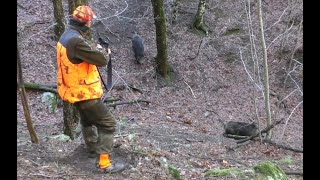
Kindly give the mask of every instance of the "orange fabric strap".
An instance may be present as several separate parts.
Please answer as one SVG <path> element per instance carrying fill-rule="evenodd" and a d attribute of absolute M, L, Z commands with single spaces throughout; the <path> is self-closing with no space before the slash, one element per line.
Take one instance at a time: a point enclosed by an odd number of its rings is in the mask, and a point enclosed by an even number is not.
<path fill-rule="evenodd" d="M 110 166 L 111 166 L 110 158 L 109 154 L 100 154 L 99 166 L 101 169 L 106 168 Z"/>

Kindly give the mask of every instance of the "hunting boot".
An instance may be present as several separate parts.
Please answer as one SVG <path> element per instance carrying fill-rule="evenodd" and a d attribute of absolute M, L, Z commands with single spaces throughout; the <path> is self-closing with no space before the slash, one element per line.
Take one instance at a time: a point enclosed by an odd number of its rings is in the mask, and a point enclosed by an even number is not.
<path fill-rule="evenodd" d="M 126 167 L 126 164 L 117 162 L 111 162 L 110 158 L 110 154 L 105 152 L 111 152 L 112 150 L 113 143 L 114 137 L 114 133 L 103 131 L 105 130 L 99 130 L 98 133 L 99 135 L 98 140 L 97 151 L 99 154 L 99 158 L 98 162 L 99 170 L 103 171 L 105 173 L 112 173 L 119 172 L 123 171 Z"/>
<path fill-rule="evenodd" d="M 82 130 L 83 137 L 87 148 L 88 153 L 88 157 L 91 158 L 96 158 L 98 155 L 96 151 L 97 142 L 98 140 L 97 128 L 94 126 L 89 126 L 87 127 L 83 127 Z"/>
<path fill-rule="evenodd" d="M 111 163 L 110 156 L 109 154 L 100 154 L 99 159 L 99 170 L 103 172 L 104 173 L 114 173 L 123 171 L 126 167 L 126 164 L 118 162 L 114 163 Z"/>

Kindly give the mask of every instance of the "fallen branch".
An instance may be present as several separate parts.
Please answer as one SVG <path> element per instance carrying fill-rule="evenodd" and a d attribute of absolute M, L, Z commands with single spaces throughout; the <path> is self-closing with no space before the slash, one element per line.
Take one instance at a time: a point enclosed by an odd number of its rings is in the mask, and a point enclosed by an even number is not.
<path fill-rule="evenodd" d="M 44 91 L 48 92 L 57 93 L 56 86 L 54 85 L 46 85 L 34 83 L 26 82 L 24 82 L 24 87 L 28 89 L 31 89 Z"/>
<path fill-rule="evenodd" d="M 27 89 L 30 89 L 44 91 L 48 92 L 57 93 L 56 86 L 57 85 L 46 85 L 34 83 L 25 82 L 23 85 L 17 84 L 17 88 L 21 87 L 19 86 L 23 86 Z M 121 100 L 118 98 L 111 98 L 109 97 L 108 99 L 104 100 L 108 107 L 115 107 L 119 105 L 129 104 L 133 104 L 143 102 L 148 104 L 152 103 L 150 101 L 138 99 L 139 100 L 132 100 L 120 102 L 114 102 Z M 134 90 L 139 91 L 141 94 L 142 92 L 142 91 L 132 86 L 127 86 Z M 118 87 L 117 85 L 113 87 Z M 122 86 L 118 86 L 121 88 Z"/>
<path fill-rule="evenodd" d="M 131 105 L 137 103 L 144 102 L 148 104 L 151 103 L 150 101 L 138 99 L 139 100 L 122 101 L 124 102 L 110 103 L 109 104 L 107 103 L 108 108 L 109 107 L 115 107 L 119 105 L 130 104 Z"/>
<path fill-rule="evenodd" d="M 17 2 L 17 6 L 25 10 L 26 10 L 26 8 L 20 4 L 18 3 Z"/>
<path fill-rule="evenodd" d="M 38 174 L 34 173 L 35 174 L 30 173 L 32 174 L 28 174 L 34 176 L 39 176 L 45 178 L 54 178 L 57 176 L 51 176 L 44 174 L 36 173 Z"/>
<path fill-rule="evenodd" d="M 285 174 L 290 175 L 296 175 L 303 176 L 303 172 L 287 171 L 284 171 Z"/>
<path fill-rule="evenodd" d="M 133 86 L 134 85 L 127 84 L 129 85 L 123 85 L 113 86 L 113 89 L 122 90 L 126 89 L 128 87 L 135 91 L 137 91 L 142 94 L 144 93 L 139 89 Z"/>
<path fill-rule="evenodd" d="M 239 140 L 240 139 L 244 139 L 248 137 L 249 136 L 243 136 L 230 134 L 224 133 L 223 136 L 225 136 L 225 137 Z"/>
<path fill-rule="evenodd" d="M 195 56 L 189 59 L 194 60 L 197 56 L 198 58 L 198 56 L 200 52 L 201 46 L 204 38 L 202 38 L 199 44 L 198 50 Z"/>
<path fill-rule="evenodd" d="M 245 142 L 249 140 L 251 140 L 256 137 L 259 136 L 260 132 L 262 135 L 262 133 L 266 133 L 271 130 L 271 129 L 275 127 L 275 125 L 279 124 L 283 121 L 281 120 L 277 121 L 276 121 L 269 126 L 257 133 L 253 135 L 248 137 L 249 138 L 242 139 L 237 141 L 237 145 L 238 144 Z"/>
<path fill-rule="evenodd" d="M 187 83 L 185 80 L 184 83 L 188 86 L 191 91 L 192 94 L 194 98 L 196 98 L 192 89 Z"/>
<path fill-rule="evenodd" d="M 57 86 L 55 85 L 47 85 L 36 83 L 24 82 L 24 87 L 28 89 L 39 90 L 48 92 L 57 93 L 57 89 L 56 91 Z M 135 87 L 132 85 L 124 86 L 126 85 L 116 85 L 112 87 L 114 88 L 113 89 L 121 90 L 126 88 L 127 87 L 131 88 L 132 90 L 137 91 L 142 94 L 144 93 L 139 89 Z"/>
<path fill-rule="evenodd" d="M 303 153 L 303 149 L 299 149 L 288 146 L 281 144 L 275 142 L 270 140 L 264 139 L 263 138 L 262 142 L 268 143 L 280 148 L 296 152 L 301 153 Z"/>
<path fill-rule="evenodd" d="M 119 101 L 122 99 L 118 98 L 109 97 L 103 101 L 106 103 L 107 103 L 110 102 L 108 103 L 112 102 Z"/>

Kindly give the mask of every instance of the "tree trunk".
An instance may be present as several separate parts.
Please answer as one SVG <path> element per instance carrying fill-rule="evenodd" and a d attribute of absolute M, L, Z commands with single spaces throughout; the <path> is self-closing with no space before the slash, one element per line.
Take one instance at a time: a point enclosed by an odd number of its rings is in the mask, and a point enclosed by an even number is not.
<path fill-rule="evenodd" d="M 258 14 L 260 26 L 261 38 L 261 44 L 263 53 L 264 71 L 264 93 L 265 109 L 267 116 L 267 126 L 270 126 L 272 123 L 270 107 L 269 92 L 269 83 L 268 70 L 267 53 L 265 41 L 264 36 L 264 31 L 263 24 L 262 13 L 261 0 L 258 0 Z M 268 131 L 266 139 L 271 139 L 272 133 L 271 131 Z"/>
<path fill-rule="evenodd" d="M 35 130 L 32 122 L 28 104 L 27 99 L 27 98 L 24 86 L 23 79 L 21 64 L 20 54 L 18 44 L 17 45 L 17 67 L 18 73 L 17 71 L 18 76 L 17 81 L 19 93 L 20 93 L 25 116 L 28 129 L 29 133 L 31 137 L 31 142 L 34 143 L 38 144 L 40 143 Z"/>
<path fill-rule="evenodd" d="M 88 5 L 88 1 L 86 0 L 68 0 L 69 14 L 72 15 L 73 11 L 80 5 Z"/>
<path fill-rule="evenodd" d="M 174 0 L 173 5 L 172 21 L 172 24 L 175 24 L 176 23 L 177 15 L 178 7 L 180 3 L 180 0 Z"/>
<path fill-rule="evenodd" d="M 69 136 L 72 140 L 77 137 L 76 131 L 76 127 L 77 127 L 80 121 L 80 116 L 78 111 L 75 106 L 69 103 L 64 101 L 63 104 L 63 112 L 64 130 L 64 134 Z M 77 7 L 80 5 L 87 5 L 87 1 L 85 0 L 68 0 L 69 12 L 70 16 L 72 14 L 76 7 Z M 63 13 L 54 12 L 56 20 L 58 22 L 57 18 L 58 19 L 64 19 Z M 62 35 L 60 34 L 54 34 L 58 37 L 60 37 Z M 62 5 L 61 8 L 61 9 L 58 8 L 54 10 L 61 10 L 62 9 Z M 54 6 L 55 7 L 56 6 L 54 0 L 53 0 Z M 59 33 L 59 31 L 55 31 L 55 33 Z M 58 7 L 61 4 L 57 5 Z M 61 16 L 63 17 L 58 17 Z"/>
<path fill-rule="evenodd" d="M 206 25 L 204 23 L 203 17 L 205 12 L 206 2 L 206 0 L 199 0 L 198 9 L 196 14 L 193 20 L 192 25 L 192 29 L 200 30 L 201 31 L 205 33 L 205 35 L 208 35 L 208 31 Z"/>
<path fill-rule="evenodd" d="M 165 15 L 163 7 L 163 0 L 151 0 L 153 8 L 154 19 L 155 23 L 156 31 L 157 54 L 156 59 L 156 69 L 157 71 L 165 80 L 170 81 L 168 62 L 167 45 L 167 39 L 166 22 Z"/>
<path fill-rule="evenodd" d="M 62 0 L 52 0 L 54 9 L 54 17 L 57 24 L 56 24 L 54 28 L 55 36 L 55 40 L 58 40 L 60 36 L 61 36 L 65 29 L 65 23 L 63 9 Z"/>
<path fill-rule="evenodd" d="M 80 115 L 78 111 L 74 105 L 65 101 L 63 101 L 63 109 L 64 127 L 64 134 L 67 135 L 73 140 L 79 135 L 77 131 L 76 131 L 78 124 L 79 126 L 80 119 Z"/>

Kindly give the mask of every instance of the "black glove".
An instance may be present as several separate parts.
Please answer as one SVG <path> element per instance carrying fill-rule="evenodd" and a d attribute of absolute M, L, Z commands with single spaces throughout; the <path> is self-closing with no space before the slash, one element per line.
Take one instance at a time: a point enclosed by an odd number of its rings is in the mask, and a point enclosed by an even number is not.
<path fill-rule="evenodd" d="M 108 43 L 101 38 L 99 36 L 98 40 L 101 45 L 105 48 L 107 49 L 109 45 L 109 43 Z"/>

